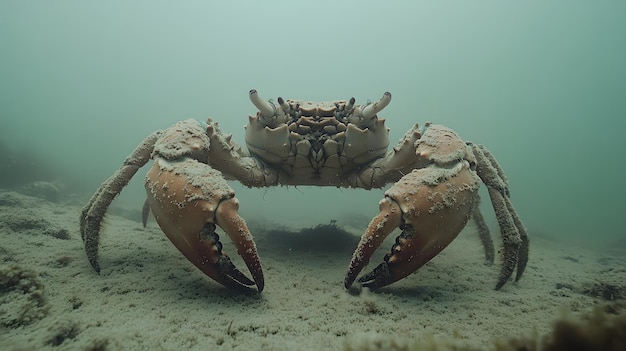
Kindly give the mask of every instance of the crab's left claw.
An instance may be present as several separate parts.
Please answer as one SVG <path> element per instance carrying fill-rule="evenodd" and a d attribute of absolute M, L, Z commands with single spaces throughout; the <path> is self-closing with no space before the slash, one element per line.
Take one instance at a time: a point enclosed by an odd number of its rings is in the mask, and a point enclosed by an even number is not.
<path fill-rule="evenodd" d="M 404 176 L 385 193 L 385 197 L 380 203 L 380 212 L 370 223 L 353 255 L 345 280 L 345 287 L 350 288 L 360 272 L 368 263 L 371 256 L 389 234 L 398 226 L 403 232 L 397 237 L 390 253 L 385 256 L 384 261 L 373 270 L 358 279 L 362 285 L 373 289 L 385 286 L 397 281 L 416 271 L 440 252 L 454 239 L 467 223 L 475 204 L 480 180 L 470 169 L 467 161 L 462 160 L 453 167 L 441 168 L 434 165 L 423 169 L 417 169 Z"/>
<path fill-rule="evenodd" d="M 167 160 L 157 157 L 152 168 L 147 174 L 146 185 L 149 206 L 162 230 L 176 247 L 198 268 L 207 275 L 223 285 L 233 287 L 244 287 L 255 285 L 260 293 L 264 287 L 264 278 L 255 244 L 245 222 L 238 214 L 238 201 L 234 196 L 234 192 L 227 184 L 220 173 L 206 164 L 187 157 L 175 160 Z M 229 258 L 223 251 L 219 237 L 215 232 L 216 226 L 220 227 L 228 234 L 248 268 L 252 276 L 252 280 L 236 268 Z"/>

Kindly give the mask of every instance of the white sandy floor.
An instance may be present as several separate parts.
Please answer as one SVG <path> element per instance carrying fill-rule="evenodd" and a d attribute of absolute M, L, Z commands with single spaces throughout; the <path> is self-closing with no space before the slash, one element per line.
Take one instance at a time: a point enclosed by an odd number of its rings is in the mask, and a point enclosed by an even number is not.
<path fill-rule="evenodd" d="M 485 266 L 481 245 L 471 225 L 441 254 L 415 274 L 378 292 L 363 291 L 359 296 L 350 295 L 343 288 L 343 277 L 362 228 L 345 227 L 353 236 L 331 237 L 320 235 L 312 240 L 293 236 L 267 234 L 272 224 L 251 222 L 264 268 L 266 287 L 262 294 L 241 294 L 220 286 L 202 274 L 174 248 L 152 220 L 145 230 L 140 223 L 111 215 L 107 217 L 101 241 L 100 260 L 102 271 L 99 276 L 90 267 L 85 256 L 78 228 L 79 206 L 58 205 L 12 192 L 0 192 L 0 271 L 34 271 L 33 278 L 43 284 L 43 299 L 36 285 L 23 287 L 0 285 L 0 345 L 3 350 L 53 349 L 178 350 L 238 349 L 305 350 L 340 349 L 346 345 L 375 339 L 449 337 L 470 345 L 490 345 L 492 339 L 548 333 L 553 320 L 566 310 L 584 314 L 605 300 L 582 293 L 597 283 L 621 284 L 626 280 L 624 252 L 600 252 L 565 246 L 540 237 L 532 237 L 528 268 L 519 284 L 510 282 L 500 291 L 493 290 L 500 266 Z M 392 244 L 387 242 L 373 263 L 378 263 Z M 495 244 L 500 240 L 493 232 Z"/>

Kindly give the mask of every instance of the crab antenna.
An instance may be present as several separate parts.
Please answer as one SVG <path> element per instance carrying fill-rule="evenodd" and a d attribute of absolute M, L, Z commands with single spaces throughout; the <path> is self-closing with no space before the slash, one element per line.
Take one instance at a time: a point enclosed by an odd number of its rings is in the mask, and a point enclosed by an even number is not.
<path fill-rule="evenodd" d="M 374 103 L 366 106 L 362 109 L 361 114 L 362 117 L 367 119 L 371 118 L 386 107 L 390 103 L 391 99 L 391 95 L 389 92 L 385 92 L 381 99 Z"/>
<path fill-rule="evenodd" d="M 260 111 L 262 115 L 266 117 L 270 117 L 274 115 L 276 111 L 276 108 L 274 104 L 267 101 L 262 100 L 258 95 L 257 91 L 253 88 L 249 93 L 249 97 L 254 106 Z"/>

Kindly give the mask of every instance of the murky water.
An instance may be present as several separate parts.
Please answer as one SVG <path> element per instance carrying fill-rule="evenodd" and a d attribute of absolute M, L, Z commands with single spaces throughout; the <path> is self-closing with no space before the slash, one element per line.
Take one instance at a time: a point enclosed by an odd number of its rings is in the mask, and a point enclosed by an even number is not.
<path fill-rule="evenodd" d="M 265 99 L 281 97 L 316 101 L 355 98 L 359 102 L 378 99 L 386 90 L 393 94 L 393 101 L 380 115 L 387 119 L 393 145 L 415 122 L 433 121 L 454 128 L 463 138 L 489 146 L 503 166 L 510 181 L 513 201 L 531 233 L 583 244 L 609 245 L 624 239 L 623 201 L 626 191 L 623 180 L 624 92 L 626 45 L 622 38 L 626 25 L 621 18 L 626 6 L 620 2 L 576 2 L 567 5 L 537 1 L 516 4 L 486 1 L 469 3 L 321 1 L 298 4 L 284 2 L 225 2 L 186 4 L 142 2 L 97 3 L 70 1 L 59 3 L 6 2 L 0 5 L 0 106 L 1 186 L 16 187 L 35 181 L 55 182 L 64 197 L 83 202 L 147 134 L 184 118 L 215 119 L 243 145 L 243 126 L 255 111 L 247 96 L 248 90 L 255 87 Z M 250 189 L 234 184 L 244 217 L 313 225 L 356 216 L 374 216 L 382 191 L 303 187 Z M 128 209 L 140 209 L 145 195 L 141 182 L 145 171 L 141 170 L 115 204 Z"/>

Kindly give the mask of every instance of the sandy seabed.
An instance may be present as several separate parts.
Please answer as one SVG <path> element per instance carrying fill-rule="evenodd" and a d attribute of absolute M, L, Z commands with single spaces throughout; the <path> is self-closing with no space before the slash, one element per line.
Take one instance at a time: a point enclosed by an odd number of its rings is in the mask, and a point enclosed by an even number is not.
<path fill-rule="evenodd" d="M 352 253 L 367 222 L 336 223 L 347 233 L 329 235 L 319 230 L 306 237 L 289 223 L 249 222 L 263 262 L 266 284 L 262 294 L 234 292 L 217 284 L 202 274 L 175 249 L 152 220 L 146 229 L 138 222 L 114 215 L 107 216 L 100 244 L 101 273 L 96 275 L 87 262 L 78 228 L 80 206 L 61 205 L 7 191 L 0 191 L 0 349 L 5 350 L 75 349 L 80 350 L 258 350 L 382 349 L 389 340 L 401 340 L 446 338 L 482 349 L 492 348 L 494 339 L 548 334 L 554 320 L 566 311 L 575 315 L 589 312 L 596 306 L 620 296 L 610 296 L 626 279 L 625 251 L 593 251 L 552 241 L 546 238 L 532 237 L 529 264 L 519 283 L 510 282 L 499 291 L 494 291 L 499 265 L 485 265 L 482 247 L 471 225 L 441 254 L 413 275 L 389 287 L 373 292 L 365 289 L 358 295 L 348 293 L 343 287 L 343 278 Z M 371 263 L 378 263 L 392 242 L 387 242 Z M 224 241 L 226 251 L 236 257 L 226 237 Z M 243 263 L 235 259 L 236 265 L 245 270 Z"/>

